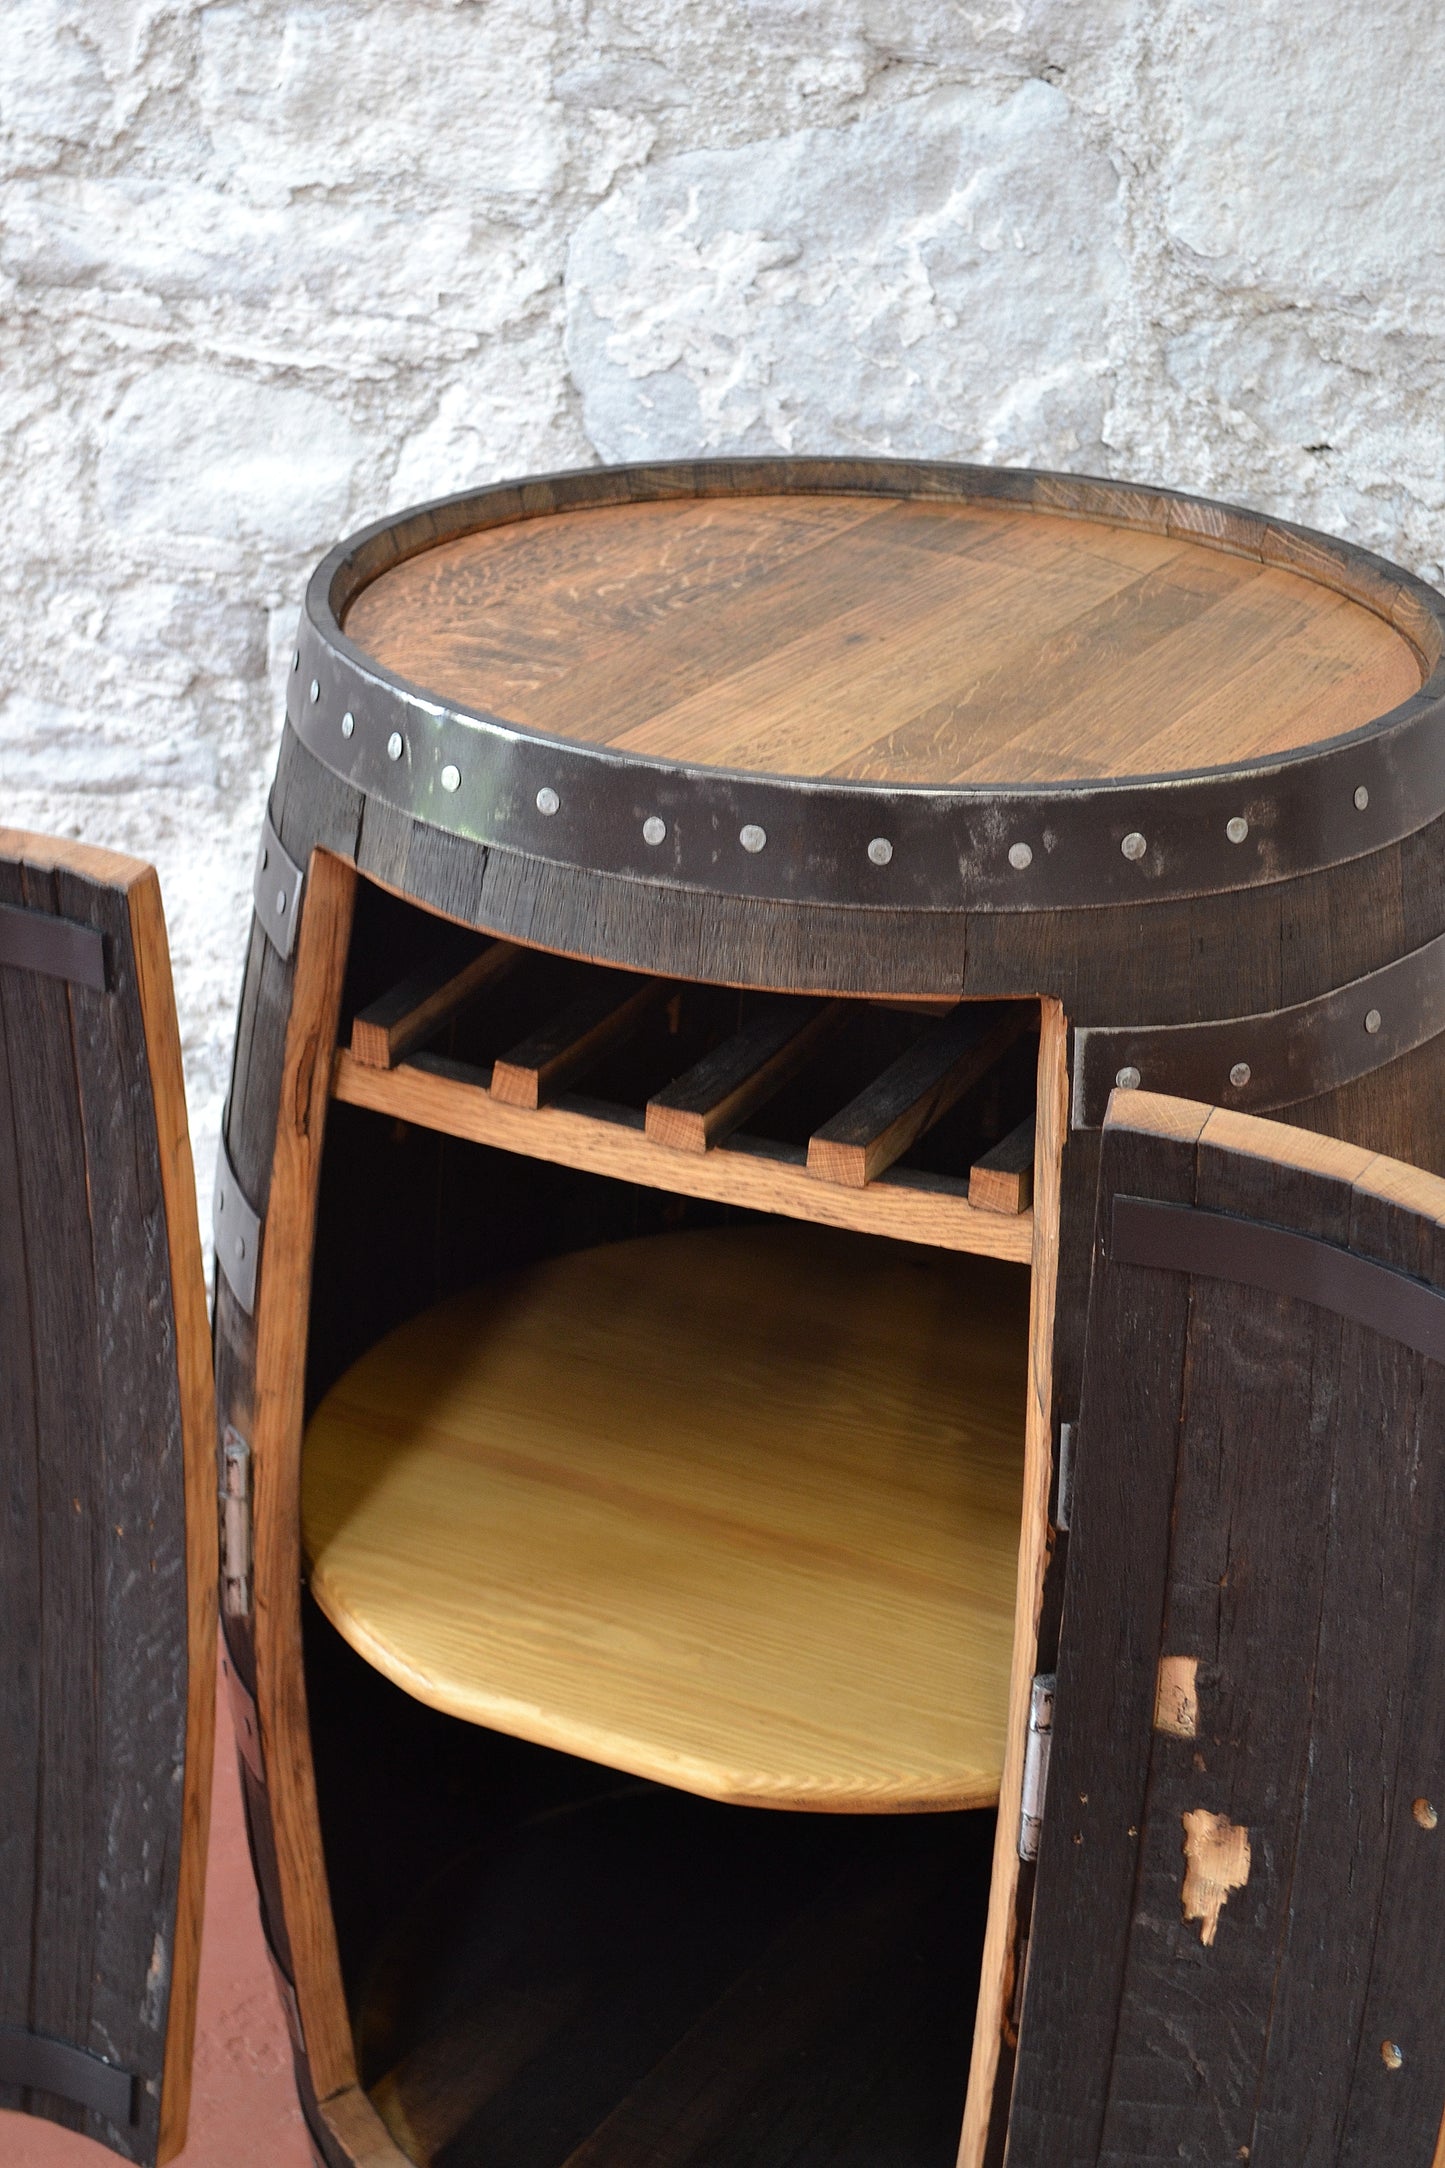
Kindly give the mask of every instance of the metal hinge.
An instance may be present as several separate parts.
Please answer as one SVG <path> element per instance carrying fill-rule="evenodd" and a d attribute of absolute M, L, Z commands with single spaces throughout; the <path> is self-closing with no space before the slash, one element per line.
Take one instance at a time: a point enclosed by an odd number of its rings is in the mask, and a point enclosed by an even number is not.
<path fill-rule="evenodd" d="M 1076 1467 L 1077 1445 L 1077 1427 L 1073 1422 L 1060 1423 L 1058 1443 L 1056 1501 L 1054 1526 L 1059 1533 L 1067 1533 L 1070 1527 Z"/>
<path fill-rule="evenodd" d="M 252 1533 L 251 1454 L 248 1442 L 229 1424 L 224 1434 L 221 1453 L 220 1510 L 220 1551 L 223 1612 L 227 1617 L 248 1618 L 252 1608 Z"/>
<path fill-rule="evenodd" d="M 1056 1680 L 1056 1674 L 1036 1675 L 1032 1683 L 1023 1774 L 1018 1841 L 1018 1856 L 1028 1863 L 1037 1859 L 1043 1820 L 1049 1765 Z"/>

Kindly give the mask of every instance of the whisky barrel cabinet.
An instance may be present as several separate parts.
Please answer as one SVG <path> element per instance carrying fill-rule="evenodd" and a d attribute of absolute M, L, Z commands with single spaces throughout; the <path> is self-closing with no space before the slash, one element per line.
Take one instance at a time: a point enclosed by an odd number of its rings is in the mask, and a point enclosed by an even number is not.
<path fill-rule="evenodd" d="M 1239 509 L 1074 477 L 893 461 L 764 460 L 592 471 L 489 488 L 383 523 L 337 549 L 310 582 L 289 678 L 218 1175 L 215 1364 L 231 1531 L 223 1569 L 227 1658 L 262 1905 L 317 2153 L 328 2163 L 616 2167 L 1220 2158 L 1209 2113 L 1250 2082 L 1197 2031 L 1178 2070 L 1165 1998 L 1131 2035 L 1139 1970 L 1174 1954 L 1224 2031 L 1263 1949 L 1234 1932 L 1268 1891 L 1288 1908 L 1268 1839 L 1209 1776 L 1210 1695 L 1224 1660 L 1197 1617 L 1161 1647 L 1172 1446 L 1136 1499 L 1106 1384 L 1112 1335 L 1142 1394 L 1156 1342 L 1135 1346 L 1116 1306 L 1086 1335 L 1101 1138 L 1129 1101 L 1177 1094 L 1242 1123 L 1265 1113 L 1372 1155 L 1445 1167 L 1445 601 L 1347 545 Z M 1198 1703 L 1189 1902 L 1165 1817 L 1135 1878 L 1156 1703 L 1146 1671 Z M 1108 1829 L 1111 1955 L 1086 1985 L 1069 1954 L 1095 1935 L 1079 1814 L 1044 1787 L 1053 1684 L 1082 1806 L 1128 1739 Z M 1282 2119 L 1249 2126 L 1255 2165 L 1364 2159 L 1383 2124 L 1346 2087 L 1301 2149 Z M 1271 1465 L 1283 1386 L 1263 1393 L 1214 1351 L 1222 1422 Z M 1293 2099 L 1312 1965 L 1293 1945 L 1270 2098 Z M 1392 2156 L 1425 2166 L 1425 2053 L 1389 2098 Z M 1187 1490 L 1216 1589 L 1229 1589 L 1227 1494 Z M 1334 1539 L 1327 1483 L 1292 1539 L 1317 1563 Z M 1122 1281 L 1159 1327 L 1188 1337 L 1190 1311 Z M 1075 1503 L 1117 1537 L 1070 1556 Z M 1141 1513 L 1155 1550 L 1142 1590 L 1131 1579 Z"/>

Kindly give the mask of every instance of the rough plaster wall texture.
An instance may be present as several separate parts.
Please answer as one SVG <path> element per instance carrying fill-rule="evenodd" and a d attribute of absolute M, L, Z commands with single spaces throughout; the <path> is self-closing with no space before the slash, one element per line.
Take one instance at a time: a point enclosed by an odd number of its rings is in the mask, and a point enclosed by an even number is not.
<path fill-rule="evenodd" d="M 1254 503 L 1369 542 L 1438 581 L 1445 549 L 1445 167 L 1434 153 L 1445 16 L 1434 0 L 1385 0 L 1356 12 L 1304 0 L 563 0 L 6 0 L 0 16 L 0 518 L 0 818 L 134 849 L 159 861 L 172 928 L 200 1181 L 209 1188 L 249 900 L 252 853 L 282 713 L 282 677 L 306 569 L 340 532 L 420 497 L 519 472 L 647 454 L 839 449 L 987 458 L 1157 479 Z"/>

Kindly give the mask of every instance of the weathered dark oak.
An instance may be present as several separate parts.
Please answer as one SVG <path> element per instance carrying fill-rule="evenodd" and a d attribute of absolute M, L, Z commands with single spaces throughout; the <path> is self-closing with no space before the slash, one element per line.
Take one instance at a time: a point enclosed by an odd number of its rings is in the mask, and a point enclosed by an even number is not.
<path fill-rule="evenodd" d="M 500 1805 L 484 1843 L 437 1874 L 378 1946 L 359 2027 L 369 2092 L 390 2127 L 425 2168 L 617 2168 L 662 2159 L 680 2168 L 784 2168 L 798 2160 L 824 2168 L 952 2168 L 961 2102 L 991 1816 L 856 1819 L 743 1814 L 647 1784 L 620 1789 L 557 1757 L 506 1762 L 520 1808 L 530 1778 L 546 1808 L 533 1815 Z M 555 1789 L 567 1781 L 581 1795 L 558 1803 Z"/>
<path fill-rule="evenodd" d="M 1442 1514 L 1439 1363 L 1306 1297 L 1272 1293 L 1235 1278 L 1119 1262 L 1109 1247 L 1114 1198 L 1159 1199 L 1288 1230 L 1441 1284 L 1445 1184 L 1346 1144 L 1181 1102 L 1119 1094 L 1105 1143 L 1050 1777 L 1008 2157 L 1019 2168 L 1041 2161 L 1249 2160 L 1257 2168 L 1363 2168 L 1368 2161 L 1431 2162 L 1445 2093 L 1445 1958 L 1428 1920 L 1445 1894 L 1445 1857 L 1414 1809 L 1445 1781 L 1434 1685 L 1445 1650 L 1436 1530 Z"/>
<path fill-rule="evenodd" d="M 203 1284 L 177 1034 L 158 885 L 150 867 L 82 847 L 0 830 L 0 900 L 31 922 L 0 971 L 0 1647 L 0 2021 L 4 2042 L 0 2104 L 48 2114 L 140 2163 L 168 2159 L 184 2142 L 211 1769 L 216 1573 L 211 1399 Z M 73 931 L 48 961 L 79 960 L 77 977 L 33 961 L 49 924 L 89 929 L 106 956 L 99 984 Z"/>

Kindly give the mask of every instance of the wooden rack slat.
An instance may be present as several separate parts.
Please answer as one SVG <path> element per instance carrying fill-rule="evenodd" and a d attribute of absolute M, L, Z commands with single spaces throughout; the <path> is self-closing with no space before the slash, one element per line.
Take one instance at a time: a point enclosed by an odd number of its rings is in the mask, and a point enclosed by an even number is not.
<path fill-rule="evenodd" d="M 1033 1019 L 1026 1003 L 963 1003 L 938 1022 L 837 1115 L 815 1132 L 808 1143 L 807 1164 L 809 1175 L 854 1188 L 864 1188 L 897 1159 L 996 1062 Z"/>
<path fill-rule="evenodd" d="M 342 1101 L 456 1137 L 656 1189 L 923 1244 L 1028 1263 L 1032 1256 L 1033 1214 L 1008 1215 L 979 1211 L 967 1201 L 961 1182 L 909 1170 L 888 1172 L 863 1191 L 824 1184 L 809 1176 L 800 1150 L 753 1138 L 733 1137 L 705 1154 L 663 1152 L 645 1136 L 642 1113 L 573 1097 L 530 1111 L 500 1101 L 488 1090 L 488 1072 L 427 1052 L 387 1072 L 369 1069 L 341 1050 L 334 1061 L 333 1094 Z"/>
<path fill-rule="evenodd" d="M 370 1068 L 389 1069 L 431 1036 L 487 987 L 497 984 L 516 964 L 524 952 L 518 945 L 496 941 L 475 953 L 472 938 L 455 934 L 441 942 L 421 967 L 358 1013 L 352 1024 L 351 1049 L 354 1058 Z"/>
<path fill-rule="evenodd" d="M 598 981 L 503 1056 L 492 1066 L 491 1095 L 509 1105 L 533 1110 L 583 1074 L 639 1025 L 648 1011 L 670 996 L 674 987 L 666 980 L 616 975 Z"/>
<path fill-rule="evenodd" d="M 1031 1114 L 972 1165 L 969 1178 L 969 1199 L 977 1208 L 1008 1214 L 1017 1214 L 1027 1209 L 1032 1201 L 1035 1136 L 1035 1115 Z"/>
<path fill-rule="evenodd" d="M 825 1002 L 801 998 L 781 998 L 648 1101 L 645 1111 L 645 1133 L 652 1142 L 697 1154 L 714 1147 L 795 1075 L 848 1010 L 842 1001 Z"/>

